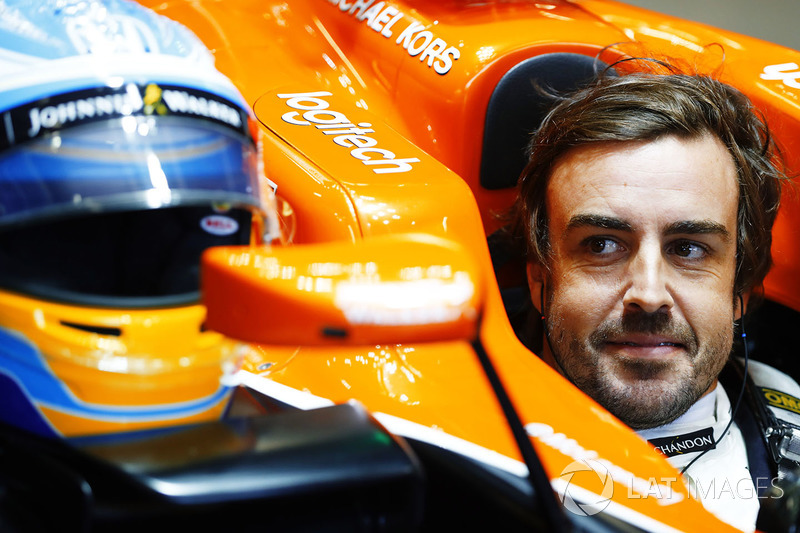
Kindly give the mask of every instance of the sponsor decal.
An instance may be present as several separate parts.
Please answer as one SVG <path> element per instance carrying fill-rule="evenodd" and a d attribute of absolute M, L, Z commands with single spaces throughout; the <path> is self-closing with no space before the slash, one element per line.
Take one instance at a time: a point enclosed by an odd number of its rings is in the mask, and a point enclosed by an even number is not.
<path fill-rule="evenodd" d="M 175 86 L 160 85 L 152 83 L 142 85 L 130 83 L 117 87 L 101 87 L 70 92 L 30 102 L 4 112 L 0 121 L 0 150 L 66 128 L 109 119 L 131 116 L 151 116 L 155 115 L 190 116 L 207 120 L 232 129 L 249 137 L 246 112 L 228 100 L 205 91 Z"/>
<path fill-rule="evenodd" d="M 770 406 L 790 411 L 795 413 L 800 414 L 800 399 L 786 393 L 772 389 L 762 387 L 761 391 L 767 402 Z"/>
<path fill-rule="evenodd" d="M 238 130 L 246 122 L 238 110 L 231 106 L 214 98 L 198 94 L 194 91 L 164 89 L 162 93 L 162 99 L 171 114 L 193 115 L 213 120 L 231 127 Z"/>
<path fill-rule="evenodd" d="M 340 11 L 352 16 L 359 22 L 366 23 L 368 27 L 385 38 L 394 40 L 395 44 L 402 47 L 411 57 L 415 57 L 437 73 L 443 75 L 447 74 L 453 66 L 454 61 L 458 60 L 461 52 L 456 48 L 437 36 L 422 24 L 409 18 L 405 13 L 383 1 L 367 0 L 327 0 L 332 4 L 337 6 Z"/>
<path fill-rule="evenodd" d="M 235 219 L 221 215 L 209 215 L 201 219 L 200 224 L 201 228 L 208 233 L 219 236 L 225 236 L 233 234 L 237 232 L 239 228 L 239 224 Z"/>
<path fill-rule="evenodd" d="M 688 453 L 700 452 L 713 449 L 717 446 L 713 437 L 713 428 L 709 427 L 689 433 L 653 439 L 649 441 L 654 447 L 654 449 L 667 457 L 671 457 Z"/>
<path fill-rule="evenodd" d="M 597 474 L 602 479 L 606 479 L 604 473 L 606 471 L 612 480 L 628 488 L 627 498 L 632 499 L 654 497 L 660 505 L 671 505 L 684 500 L 684 495 L 672 489 L 673 478 L 645 479 L 638 476 L 620 466 L 600 457 L 596 451 L 588 450 L 575 440 L 562 433 L 556 433 L 551 426 L 541 423 L 530 423 L 525 426 L 527 433 L 543 444 L 552 448 L 595 471 L 602 466 L 602 470 Z M 601 505 L 605 497 L 595 501 L 595 505 Z M 605 494 L 605 487 L 606 481 L 603 481 L 604 488 L 600 495 Z M 570 483 L 574 480 L 570 477 Z"/>
<path fill-rule="evenodd" d="M 211 205 L 214 212 L 220 214 L 229 212 L 232 207 L 231 203 L 225 202 L 215 202 Z"/>
<path fill-rule="evenodd" d="M 785 85 L 796 89 L 800 89 L 800 67 L 795 63 L 784 63 L 782 64 L 777 64 L 764 67 L 763 71 L 759 78 L 766 80 L 774 80 L 782 82 Z"/>
<path fill-rule="evenodd" d="M 332 92 L 315 92 L 278 94 L 279 98 L 286 100 L 286 106 L 294 110 L 281 115 L 283 121 L 296 126 L 313 126 L 324 135 L 329 136 L 334 143 L 345 148 L 350 148 L 350 155 L 369 167 L 377 174 L 406 172 L 412 170 L 411 164 L 419 162 L 419 158 L 399 158 L 391 151 L 378 146 L 378 140 L 366 134 L 375 133 L 370 123 L 363 122 L 356 124 L 352 123 L 348 117 L 341 112 L 329 109 L 329 103 L 322 98 L 332 96 Z"/>

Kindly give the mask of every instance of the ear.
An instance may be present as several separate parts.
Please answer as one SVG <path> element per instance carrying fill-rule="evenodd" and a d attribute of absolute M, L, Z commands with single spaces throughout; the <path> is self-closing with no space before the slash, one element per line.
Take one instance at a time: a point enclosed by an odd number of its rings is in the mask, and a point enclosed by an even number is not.
<path fill-rule="evenodd" d="M 751 292 L 747 291 L 741 295 L 741 300 L 738 296 L 735 300 L 734 305 L 734 320 L 738 320 L 742 318 L 747 308 L 751 294 Z"/>
<path fill-rule="evenodd" d="M 526 272 L 530 295 L 533 306 L 541 312 L 542 314 L 543 310 L 539 308 L 543 299 L 542 291 L 544 290 L 544 276 L 543 267 L 539 264 L 535 262 L 528 262 L 526 266 Z"/>

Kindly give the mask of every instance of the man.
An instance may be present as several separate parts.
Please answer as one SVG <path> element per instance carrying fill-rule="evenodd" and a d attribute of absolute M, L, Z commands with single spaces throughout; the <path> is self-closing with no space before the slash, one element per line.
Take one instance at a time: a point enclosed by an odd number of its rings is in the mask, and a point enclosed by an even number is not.
<path fill-rule="evenodd" d="M 759 506 L 756 491 L 762 485 L 750 475 L 745 437 L 735 423 L 727 428 L 739 390 L 725 390 L 718 380 L 733 348 L 735 323 L 745 312 L 751 291 L 760 285 L 770 266 L 771 229 L 778 208 L 783 174 L 772 164 L 775 153 L 766 127 L 756 116 L 748 99 L 731 87 L 707 77 L 672 74 L 633 74 L 605 77 L 560 102 L 546 118 L 530 144 L 530 161 L 521 176 L 515 214 L 515 230 L 528 244 L 527 275 L 532 303 L 542 312 L 544 342 L 537 354 L 666 455 L 676 448 L 680 451 L 667 459 L 680 469 L 692 468 L 684 475 L 709 509 L 742 529 L 753 530 Z"/>

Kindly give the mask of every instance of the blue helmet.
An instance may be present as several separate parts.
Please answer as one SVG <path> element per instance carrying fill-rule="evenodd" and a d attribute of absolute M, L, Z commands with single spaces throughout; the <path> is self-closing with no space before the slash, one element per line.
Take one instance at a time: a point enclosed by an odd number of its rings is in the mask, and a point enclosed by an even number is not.
<path fill-rule="evenodd" d="M 214 68 L 213 56 L 196 36 L 181 25 L 133 2 L 72 0 L 6 1 L 0 17 L 0 270 L 0 287 L 71 303 L 119 306 L 124 301 L 148 305 L 197 299 L 198 256 L 207 246 L 251 243 L 253 219 L 264 219 L 254 123 L 248 106 L 229 80 Z M 52 263 L 53 250 L 63 251 L 58 266 Z"/>

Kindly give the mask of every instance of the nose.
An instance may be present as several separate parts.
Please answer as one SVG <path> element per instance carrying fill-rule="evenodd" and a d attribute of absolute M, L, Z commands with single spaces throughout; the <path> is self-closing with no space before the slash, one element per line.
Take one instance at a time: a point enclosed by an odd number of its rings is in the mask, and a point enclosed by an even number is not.
<path fill-rule="evenodd" d="M 632 256 L 628 267 L 623 302 L 625 310 L 640 310 L 650 313 L 660 311 L 668 311 L 674 304 L 669 278 L 670 268 L 661 252 L 660 246 L 656 245 L 649 246 L 645 245 L 640 247 L 636 254 Z"/>

